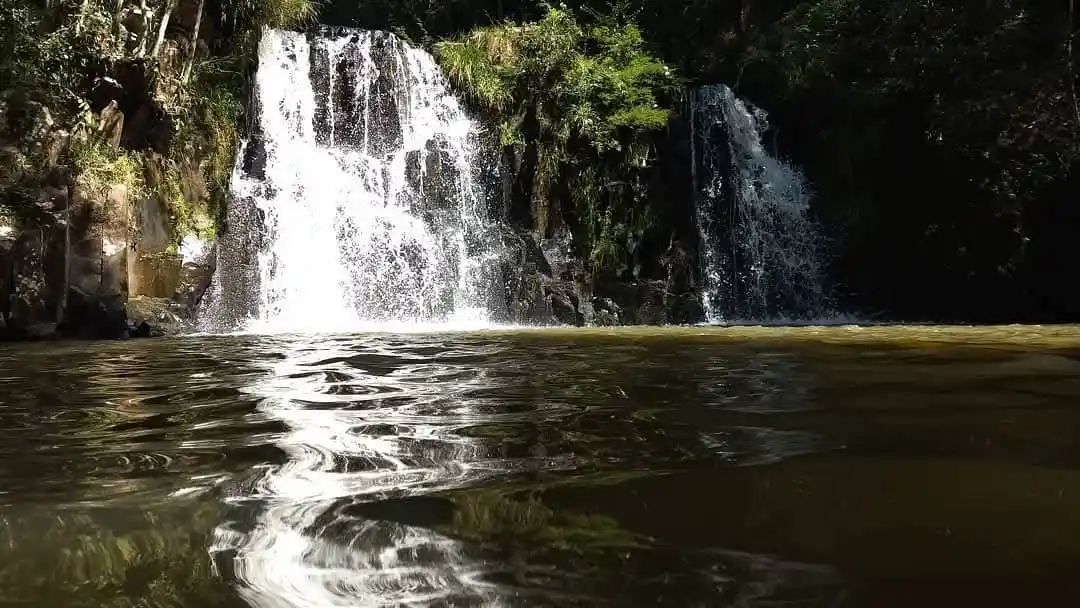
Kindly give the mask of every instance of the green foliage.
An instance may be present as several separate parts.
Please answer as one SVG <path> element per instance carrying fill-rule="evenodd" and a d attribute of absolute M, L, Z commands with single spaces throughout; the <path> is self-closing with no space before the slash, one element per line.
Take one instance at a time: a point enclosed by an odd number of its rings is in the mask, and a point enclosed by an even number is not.
<path fill-rule="evenodd" d="M 536 149 L 537 159 L 532 184 L 533 213 L 540 231 L 550 227 L 548 215 L 567 202 L 576 216 L 590 218 L 578 235 L 579 246 L 590 261 L 594 275 L 609 274 L 623 263 L 627 249 L 622 244 L 632 237 L 630 224 L 621 213 L 640 214 L 641 200 L 621 200 L 628 192 L 613 193 L 605 184 L 634 182 L 647 164 L 627 164 L 627 150 L 650 146 L 652 133 L 667 126 L 679 83 L 671 67 L 648 53 L 638 27 L 611 19 L 584 26 L 568 8 L 549 8 L 541 20 L 523 24 L 508 23 L 478 28 L 454 40 L 436 44 L 438 58 L 452 81 L 478 106 L 500 119 L 500 141 L 521 151 L 526 145 Z"/>
<path fill-rule="evenodd" d="M 319 0 L 247 0 L 240 3 L 247 5 L 250 9 L 255 22 L 264 27 L 277 28 L 285 28 L 297 26 L 312 22 L 318 13 L 319 5 Z"/>
<path fill-rule="evenodd" d="M 193 170 L 185 166 L 186 161 L 166 160 L 161 168 L 159 185 L 152 192 L 167 208 L 170 216 L 174 242 L 180 242 L 185 236 L 193 235 L 203 240 L 211 238 L 216 234 L 216 226 L 211 214 L 212 211 L 204 197 L 194 196 L 190 193 L 191 185 L 185 185 L 185 179 L 191 180 L 191 176 L 184 173 Z"/>
<path fill-rule="evenodd" d="M 636 26 L 606 24 L 584 29 L 568 10 L 551 8 L 541 21 L 523 25 L 507 24 L 477 29 L 456 40 L 439 43 L 436 47 L 440 61 L 450 78 L 474 101 L 489 110 L 522 114 L 527 104 L 534 104 L 544 111 L 546 121 L 562 141 L 574 137 L 584 140 L 601 152 L 621 147 L 620 128 L 650 130 L 665 127 L 670 116 L 670 107 L 659 107 L 659 101 L 669 99 L 679 85 L 671 68 L 646 53 L 640 31 Z"/>
<path fill-rule="evenodd" d="M 0 0 L 0 82 L 16 84 L 17 90 L 26 97 L 45 103 L 62 117 L 65 112 L 77 112 L 82 96 L 77 89 L 80 79 L 92 72 L 95 65 L 103 59 L 113 59 L 119 55 L 118 45 L 109 31 L 110 18 L 105 15 L 103 5 L 88 2 L 80 20 L 57 20 L 56 15 L 42 9 L 39 5 L 21 0 Z M 55 3 L 58 14 L 74 13 L 83 4 L 72 0 Z"/>
<path fill-rule="evenodd" d="M 107 143 L 92 135 L 84 138 L 79 138 L 71 144 L 70 154 L 73 167 L 84 189 L 100 200 L 106 198 L 113 187 L 118 185 L 125 186 L 129 201 L 149 196 L 149 190 L 146 184 L 144 166 L 141 157 L 133 152 L 114 149 Z"/>
<path fill-rule="evenodd" d="M 166 0 L 62 0 L 46 3 L 0 0 L 0 82 L 18 83 L 14 90 L 0 90 L 0 102 L 10 98 L 44 104 L 55 119 L 54 131 L 72 133 L 73 147 L 62 156 L 71 161 L 78 179 L 101 196 L 116 183 L 127 186 L 132 201 L 141 196 L 156 196 L 167 204 L 174 218 L 174 231 L 178 239 L 186 234 L 211 235 L 216 228 L 213 219 L 223 213 L 240 126 L 244 120 L 243 103 L 250 89 L 258 37 L 263 27 L 294 27 L 312 21 L 319 7 L 319 0 L 226 0 L 202 4 L 202 32 L 183 31 L 182 26 L 194 23 L 173 17 L 165 34 L 171 53 L 153 53 L 167 8 L 178 9 Z M 147 188 L 141 151 L 113 150 L 94 136 L 95 112 L 104 102 L 95 92 L 122 89 L 129 100 L 146 94 L 174 128 L 170 137 L 159 138 L 153 146 L 166 157 L 153 163 L 161 168 L 152 188 Z M 31 172 L 20 165 L 5 172 L 0 182 L 1 198 L 11 203 L 23 188 L 32 191 Z M 191 37 L 217 31 L 220 40 L 204 39 L 193 49 Z M 37 156 L 17 151 L 13 158 L 37 162 Z M 145 75 L 144 82 L 124 80 L 134 70 Z M 136 9 L 143 3 L 152 10 L 146 21 Z M 27 132 L 13 132 L 10 136 L 27 140 Z M 133 84 L 150 90 L 132 90 Z"/>
<path fill-rule="evenodd" d="M 449 78 L 460 86 L 471 100 L 489 109 L 502 112 L 513 102 L 513 84 L 515 68 L 516 50 L 512 27 L 505 26 L 488 28 L 473 32 L 462 41 L 442 42 L 438 47 L 439 59 Z"/>
<path fill-rule="evenodd" d="M 239 140 L 238 129 L 242 112 L 242 106 L 239 100 L 229 91 L 219 87 L 210 90 L 207 96 L 202 98 L 201 111 L 201 118 L 211 145 L 211 149 L 205 160 L 206 174 L 211 185 L 221 187 L 227 186 L 232 170 L 235 155 Z"/>

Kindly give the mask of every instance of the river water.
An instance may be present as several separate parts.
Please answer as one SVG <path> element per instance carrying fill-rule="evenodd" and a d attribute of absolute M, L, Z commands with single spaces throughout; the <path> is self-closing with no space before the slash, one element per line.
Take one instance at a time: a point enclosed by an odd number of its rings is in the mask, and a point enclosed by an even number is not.
<path fill-rule="evenodd" d="M 1080 586 L 1080 328 L 803 327 L 507 331 L 305 336 L 218 336 L 105 343 L 0 345 L 0 604 L 31 606 L 255 606 L 263 608 L 334 606 L 1073 606 Z"/>

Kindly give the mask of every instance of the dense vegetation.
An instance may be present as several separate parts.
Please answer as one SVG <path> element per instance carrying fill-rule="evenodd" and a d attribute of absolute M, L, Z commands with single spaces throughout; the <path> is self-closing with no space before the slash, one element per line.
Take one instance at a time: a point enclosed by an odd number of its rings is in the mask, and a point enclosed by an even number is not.
<path fill-rule="evenodd" d="M 301 0 L 0 0 L 0 86 L 4 132 L 24 140 L 4 143 L 4 166 L 0 168 L 0 213 L 20 221 L 38 186 L 57 163 L 67 166 L 92 195 L 102 195 L 113 184 L 125 185 L 131 199 L 158 196 L 169 210 L 177 239 L 185 234 L 212 235 L 225 195 L 254 63 L 258 31 L 263 26 L 290 26 L 313 17 L 314 3 Z M 113 134 L 109 103 L 124 115 Z"/>
<path fill-rule="evenodd" d="M 718 52 L 736 60 L 717 58 L 699 65 L 703 75 L 740 83 L 742 93 L 770 108 L 780 126 L 779 145 L 805 168 L 819 191 L 818 208 L 837 244 L 836 276 L 857 306 L 887 310 L 890 316 L 991 320 L 1063 320 L 1080 318 L 1080 296 L 1062 262 L 1078 255 L 1080 126 L 1075 88 L 1073 2 L 1047 3 L 1014 0 L 992 2 L 924 0 L 912 1 L 823 0 L 795 3 L 781 15 L 748 15 L 735 38 Z"/>
<path fill-rule="evenodd" d="M 640 22 L 652 24 L 652 40 L 692 78 L 733 83 L 741 94 L 769 109 L 778 129 L 777 146 L 806 170 L 818 193 L 817 210 L 834 242 L 835 278 L 848 306 L 864 311 L 883 311 L 887 317 L 980 320 L 1063 320 L 1080 318 L 1080 295 L 1062 264 L 1080 254 L 1076 233 L 1080 230 L 1079 183 L 1080 115 L 1076 98 L 1073 47 L 1075 23 L 1073 2 L 934 0 L 693 1 L 677 16 L 673 3 L 641 1 Z M 688 30 L 674 25 L 677 20 L 695 24 Z"/>
<path fill-rule="evenodd" d="M 637 26 L 613 21 L 583 26 L 566 10 L 550 9 L 542 19 L 525 25 L 506 24 L 475 29 L 459 39 L 437 43 L 438 55 L 450 78 L 458 83 L 478 104 L 500 119 L 501 142 L 513 150 L 529 213 L 519 213 L 519 219 L 547 236 L 558 232 L 563 223 L 574 232 L 575 241 L 594 274 L 625 272 L 633 258 L 619 249 L 622 244 L 640 241 L 652 225 L 655 211 L 642 194 L 642 176 L 655 152 L 650 135 L 668 125 L 678 84 L 670 67 L 646 53 Z"/>

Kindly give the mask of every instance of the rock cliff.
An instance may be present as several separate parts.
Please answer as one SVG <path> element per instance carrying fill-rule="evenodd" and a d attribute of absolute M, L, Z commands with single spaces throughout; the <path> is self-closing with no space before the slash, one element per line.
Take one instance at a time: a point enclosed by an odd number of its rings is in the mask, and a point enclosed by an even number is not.
<path fill-rule="evenodd" d="M 118 154 L 125 131 L 124 113 L 112 101 L 99 113 L 100 132 L 82 132 L 74 136 L 57 126 L 48 108 L 38 103 L 13 101 L 10 97 L 0 107 L 4 120 L 0 125 L 0 145 L 12 165 L 34 169 L 17 176 L 9 175 L 0 224 L 0 336 L 17 339 L 41 339 L 53 337 L 115 338 L 183 329 L 208 281 L 213 257 L 197 251 L 184 259 L 176 250 L 168 207 L 160 197 L 128 184 L 124 176 L 103 174 L 90 167 L 80 167 L 73 151 L 93 140 L 107 147 L 106 153 Z M 197 173 L 190 180 L 202 180 Z"/>

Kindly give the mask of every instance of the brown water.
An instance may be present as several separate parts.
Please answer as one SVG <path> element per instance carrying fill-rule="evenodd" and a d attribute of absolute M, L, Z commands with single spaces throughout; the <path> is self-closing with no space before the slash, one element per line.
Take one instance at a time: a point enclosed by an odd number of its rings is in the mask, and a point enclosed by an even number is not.
<path fill-rule="evenodd" d="M 34 606 L 256 606 L 264 608 L 399 605 L 466 606 L 1075 606 L 1080 586 L 1080 328 L 989 328 L 879 327 L 533 331 L 306 337 L 227 336 L 150 341 L 0 346 L 0 604 Z"/>

